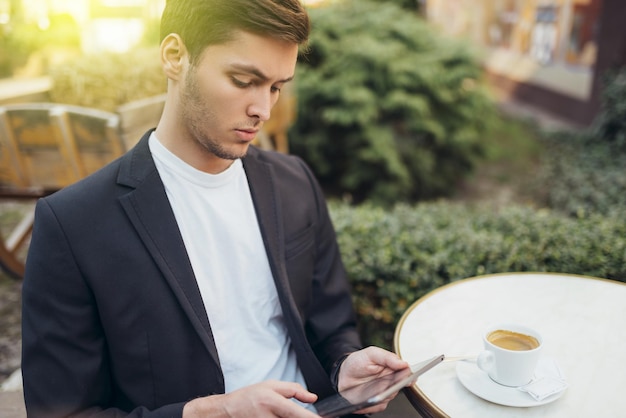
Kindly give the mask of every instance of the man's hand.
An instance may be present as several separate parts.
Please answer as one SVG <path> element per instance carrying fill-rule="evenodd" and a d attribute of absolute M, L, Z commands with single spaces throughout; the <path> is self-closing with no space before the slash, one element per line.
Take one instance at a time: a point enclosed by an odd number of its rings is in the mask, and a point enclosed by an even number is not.
<path fill-rule="evenodd" d="M 183 411 L 183 418 L 269 418 L 287 417 L 300 418 L 319 418 L 319 416 L 292 401 L 292 398 L 304 403 L 314 403 L 317 399 L 317 395 L 309 392 L 297 383 L 273 381 L 267 381 L 240 389 L 228 394 L 211 396 L 194 399 L 186 404 Z"/>
<path fill-rule="evenodd" d="M 340 366 L 338 382 L 338 389 L 340 391 L 391 373 L 395 371 L 404 369 L 409 367 L 409 364 L 402 360 L 395 354 L 383 349 L 376 347 L 369 347 L 350 354 Z M 379 412 L 384 410 L 396 394 L 380 404 L 357 412 L 362 414 Z"/>

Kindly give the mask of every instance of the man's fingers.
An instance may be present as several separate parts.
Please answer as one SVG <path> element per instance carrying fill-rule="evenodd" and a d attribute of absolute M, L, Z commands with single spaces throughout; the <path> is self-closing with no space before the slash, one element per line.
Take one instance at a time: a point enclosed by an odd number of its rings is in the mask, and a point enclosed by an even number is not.
<path fill-rule="evenodd" d="M 286 398 L 292 398 L 296 399 L 301 402 L 306 403 L 312 403 L 316 401 L 318 397 L 317 395 L 307 390 L 301 385 L 297 383 L 285 382 L 281 382 L 277 381 L 272 383 L 273 389 L 278 393 Z"/>
<path fill-rule="evenodd" d="M 407 362 L 401 359 L 396 355 L 388 351 L 378 347 L 371 346 L 366 348 L 365 351 L 372 362 L 376 363 L 377 365 L 386 367 L 393 370 L 400 370 L 405 368 L 409 366 Z"/>

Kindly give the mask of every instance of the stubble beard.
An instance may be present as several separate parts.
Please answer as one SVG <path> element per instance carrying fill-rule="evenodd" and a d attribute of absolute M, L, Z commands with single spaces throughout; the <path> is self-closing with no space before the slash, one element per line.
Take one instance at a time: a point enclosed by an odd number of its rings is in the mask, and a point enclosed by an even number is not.
<path fill-rule="evenodd" d="M 181 96 L 182 110 L 182 118 L 185 122 L 193 141 L 208 152 L 219 158 L 229 160 L 235 160 L 246 156 L 247 148 L 241 152 L 236 152 L 228 150 L 218 141 L 210 137 L 202 128 L 206 125 L 206 121 L 216 120 L 215 113 L 206 103 L 200 95 L 196 75 L 195 69 L 192 65 L 189 70 Z"/>

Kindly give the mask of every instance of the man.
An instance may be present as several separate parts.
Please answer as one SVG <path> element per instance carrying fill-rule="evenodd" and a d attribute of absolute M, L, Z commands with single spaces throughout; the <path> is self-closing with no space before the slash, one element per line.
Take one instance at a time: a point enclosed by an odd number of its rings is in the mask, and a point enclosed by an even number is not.
<path fill-rule="evenodd" d="M 269 116 L 283 86 L 293 79 L 299 46 L 308 39 L 309 19 L 298 0 L 169 0 L 163 13 L 160 58 L 169 83 L 166 104 L 156 131 L 147 133 L 134 149 L 99 172 L 38 203 L 23 289 L 23 370 L 25 402 L 30 417 L 88 416 L 181 417 L 316 417 L 312 403 L 340 389 L 409 366 L 391 353 L 375 347 L 361 349 L 346 278 L 323 196 L 309 169 L 296 157 L 261 151 L 249 145 Z M 383 410 L 385 403 L 367 412 Z"/>

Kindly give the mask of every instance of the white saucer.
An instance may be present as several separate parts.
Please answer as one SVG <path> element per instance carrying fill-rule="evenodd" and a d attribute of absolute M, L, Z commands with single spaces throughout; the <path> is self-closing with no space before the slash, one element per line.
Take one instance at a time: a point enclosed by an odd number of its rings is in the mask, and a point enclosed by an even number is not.
<path fill-rule="evenodd" d="M 562 391 L 539 401 L 535 400 L 531 395 L 516 388 L 504 386 L 496 383 L 483 371 L 479 369 L 475 362 L 463 361 L 458 361 L 456 369 L 457 375 L 463 386 L 475 395 L 490 402 L 502 405 L 516 407 L 530 407 L 542 405 L 550 403 L 561 397 L 565 391 Z M 540 361 L 544 361 L 549 360 L 544 357 Z"/>

